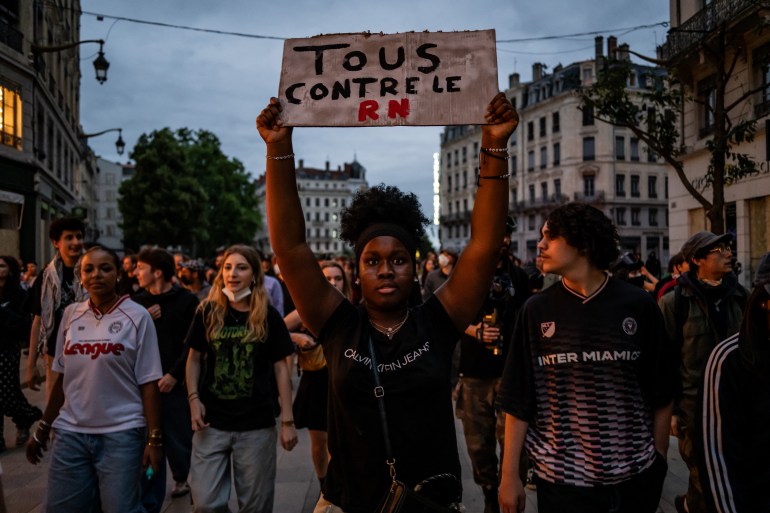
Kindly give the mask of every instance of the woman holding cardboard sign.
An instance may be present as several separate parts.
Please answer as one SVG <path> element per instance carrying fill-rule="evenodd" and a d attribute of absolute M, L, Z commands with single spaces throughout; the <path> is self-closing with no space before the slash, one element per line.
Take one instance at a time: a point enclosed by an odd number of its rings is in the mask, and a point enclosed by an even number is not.
<path fill-rule="evenodd" d="M 494 272 L 499 242 L 503 238 L 508 194 L 507 143 L 518 123 L 518 116 L 502 92 L 488 104 L 483 130 L 479 183 L 472 220 L 472 236 L 447 283 L 423 304 L 419 303 L 419 283 L 416 278 L 415 249 L 427 222 L 415 195 L 382 185 L 358 193 L 341 217 L 341 237 L 355 247 L 357 280 L 364 301 L 357 309 L 324 278 L 305 239 L 304 218 L 297 191 L 292 144 L 292 129 L 281 124 L 281 104 L 274 97 L 257 118 L 257 129 L 267 145 L 267 209 L 272 246 L 300 316 L 324 348 L 330 375 L 328 438 L 331 459 L 322 495 L 316 511 L 372 512 L 399 480 L 409 489 L 419 485 L 425 495 L 446 506 L 460 501 L 460 466 L 453 418 L 449 377 L 453 348 L 461 333 L 477 313 Z M 437 490 L 433 483 L 449 484 Z"/>

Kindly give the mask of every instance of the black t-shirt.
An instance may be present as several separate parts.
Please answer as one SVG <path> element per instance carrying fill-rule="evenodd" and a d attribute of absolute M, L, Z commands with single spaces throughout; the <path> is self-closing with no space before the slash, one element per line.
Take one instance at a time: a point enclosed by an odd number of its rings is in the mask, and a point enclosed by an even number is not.
<path fill-rule="evenodd" d="M 74 267 L 62 266 L 62 278 L 60 288 L 61 300 L 59 306 L 54 313 L 54 324 L 52 332 L 49 335 L 47 342 L 47 354 L 53 357 L 55 355 L 57 336 L 64 309 L 75 301 L 74 278 Z M 33 298 L 31 306 L 31 314 L 41 316 L 42 312 L 42 287 L 44 280 L 45 273 L 50 272 L 47 267 L 42 275 L 35 280 L 31 293 Z M 51 300 L 50 297 L 45 300 Z"/>
<path fill-rule="evenodd" d="M 525 443 L 539 477 L 550 482 L 583 486 L 608 485 L 626 480 L 651 465 L 655 456 L 652 427 L 653 411 L 672 401 L 677 372 L 673 346 L 667 339 L 661 312 L 649 294 L 624 282 L 609 278 L 601 289 L 587 298 L 559 283 L 528 300 L 519 314 L 504 372 L 498 404 L 503 411 L 530 423 Z"/>
<path fill-rule="evenodd" d="M 410 487 L 429 477 L 442 473 L 451 473 L 460 478 L 460 469 L 451 399 L 450 373 L 452 351 L 460 335 L 439 300 L 434 295 L 423 304 L 411 310 L 407 320 L 391 341 L 370 326 L 364 310 L 344 300 L 327 321 L 318 338 L 323 347 L 330 374 L 328 441 L 331 458 L 325 484 L 324 497 L 348 513 L 371 513 L 388 489 L 390 481 L 385 454 L 384 443 L 368 349 L 368 337 L 370 332 L 374 343 L 383 388 L 388 425 L 398 479 Z"/>
<path fill-rule="evenodd" d="M 195 316 L 188 338 L 189 347 L 202 353 L 202 370 L 199 388 L 200 398 L 206 409 L 205 421 L 216 429 L 228 431 L 243 431 L 260 429 L 274 426 L 277 391 L 273 364 L 293 353 L 294 347 L 282 318 L 274 308 L 268 306 L 267 323 L 267 334 L 264 340 L 242 343 L 247 328 L 248 312 L 241 312 L 228 308 L 223 327 L 212 341 L 208 339 L 204 322 L 205 310 L 200 310 Z"/>

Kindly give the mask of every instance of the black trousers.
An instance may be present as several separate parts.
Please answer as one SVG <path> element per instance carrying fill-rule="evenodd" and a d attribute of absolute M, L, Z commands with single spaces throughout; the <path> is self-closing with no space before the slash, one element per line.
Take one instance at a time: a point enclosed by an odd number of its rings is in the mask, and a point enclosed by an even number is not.
<path fill-rule="evenodd" d="M 666 460 L 656 451 L 656 458 L 651 466 L 639 474 L 626 481 L 613 485 L 590 487 L 585 487 L 550 483 L 541 479 L 537 480 L 538 513 L 656 513 L 668 467 Z"/>

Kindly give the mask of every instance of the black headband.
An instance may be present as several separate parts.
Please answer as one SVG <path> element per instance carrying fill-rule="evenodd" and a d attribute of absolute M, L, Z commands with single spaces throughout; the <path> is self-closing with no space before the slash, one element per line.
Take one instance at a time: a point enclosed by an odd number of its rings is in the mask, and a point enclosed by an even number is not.
<path fill-rule="evenodd" d="M 392 223 L 378 223 L 369 226 L 363 231 L 356 242 L 355 247 L 356 264 L 357 264 L 365 246 L 370 241 L 376 237 L 383 236 L 391 236 L 399 240 L 408 250 L 411 258 L 414 260 L 414 256 L 417 246 L 414 236 L 410 234 L 407 230 L 400 226 Z"/>

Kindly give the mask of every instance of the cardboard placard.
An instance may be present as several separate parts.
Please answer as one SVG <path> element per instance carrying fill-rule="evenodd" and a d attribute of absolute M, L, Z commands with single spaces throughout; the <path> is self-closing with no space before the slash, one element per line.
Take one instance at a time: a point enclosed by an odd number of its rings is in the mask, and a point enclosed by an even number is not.
<path fill-rule="evenodd" d="M 398 34 L 339 34 L 285 40 L 279 94 L 283 109 L 282 120 L 286 126 L 328 126 L 451 125 L 484 124 L 483 116 L 487 105 L 498 91 L 495 30 L 457 32 L 414 32 Z"/>

